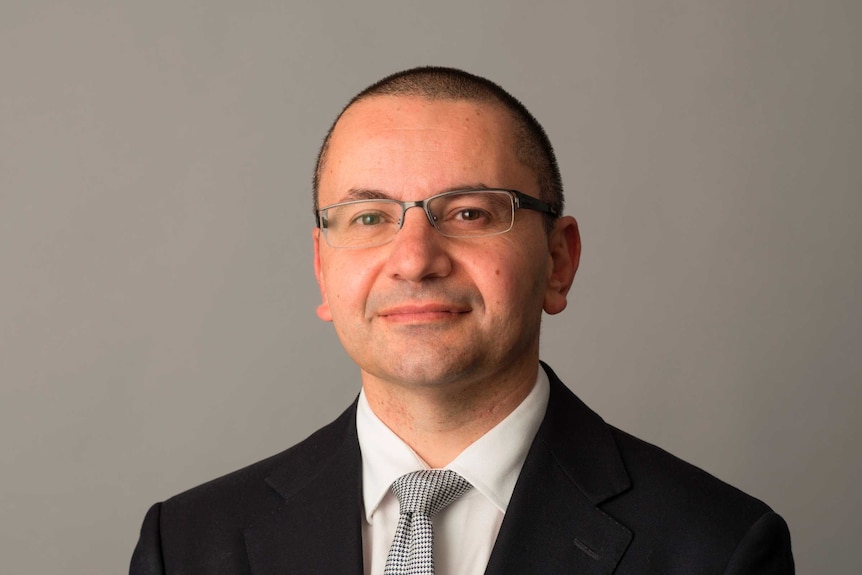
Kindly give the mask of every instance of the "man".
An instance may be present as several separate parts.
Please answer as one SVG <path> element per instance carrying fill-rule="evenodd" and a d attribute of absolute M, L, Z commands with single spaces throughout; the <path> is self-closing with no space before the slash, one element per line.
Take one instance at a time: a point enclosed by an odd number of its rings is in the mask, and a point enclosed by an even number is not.
<path fill-rule="evenodd" d="M 315 271 L 321 292 L 320 319 L 332 322 L 345 349 L 361 370 L 360 398 L 338 419 L 288 451 L 154 505 L 147 515 L 132 562 L 131 573 L 270 573 L 335 574 L 434 573 L 438 575 L 602 573 L 606 574 L 793 573 L 789 534 L 785 522 L 765 505 L 657 448 L 605 424 L 564 386 L 549 367 L 539 362 L 540 314 L 562 312 L 577 268 L 581 248 L 576 220 L 562 214 L 562 186 L 551 146 L 542 128 L 520 103 L 490 81 L 453 69 L 419 68 L 390 76 L 358 94 L 342 112 L 324 142 L 315 174 Z"/>

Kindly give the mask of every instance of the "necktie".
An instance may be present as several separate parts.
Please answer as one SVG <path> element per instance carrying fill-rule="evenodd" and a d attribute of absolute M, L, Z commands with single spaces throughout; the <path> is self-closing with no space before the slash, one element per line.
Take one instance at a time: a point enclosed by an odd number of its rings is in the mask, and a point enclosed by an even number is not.
<path fill-rule="evenodd" d="M 432 551 L 433 541 L 433 530 L 430 518 L 454 501 L 471 487 L 470 483 L 452 470 L 425 470 L 409 473 L 400 477 L 392 484 L 391 489 L 399 500 L 400 514 L 395 535 L 385 566 L 384 575 L 434 575 L 434 564 Z"/>

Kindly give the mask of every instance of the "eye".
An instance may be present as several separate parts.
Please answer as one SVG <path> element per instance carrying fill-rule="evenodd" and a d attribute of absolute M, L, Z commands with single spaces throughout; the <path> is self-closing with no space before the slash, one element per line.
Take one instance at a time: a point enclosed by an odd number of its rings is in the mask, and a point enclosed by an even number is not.
<path fill-rule="evenodd" d="M 466 208 L 461 208 L 454 213 L 453 219 L 463 221 L 478 221 L 482 219 L 487 219 L 488 215 L 487 211 L 471 207 Z"/>
<path fill-rule="evenodd" d="M 383 215 L 379 212 L 364 212 L 355 216 L 351 221 L 351 225 L 368 226 L 375 226 L 383 223 Z"/>

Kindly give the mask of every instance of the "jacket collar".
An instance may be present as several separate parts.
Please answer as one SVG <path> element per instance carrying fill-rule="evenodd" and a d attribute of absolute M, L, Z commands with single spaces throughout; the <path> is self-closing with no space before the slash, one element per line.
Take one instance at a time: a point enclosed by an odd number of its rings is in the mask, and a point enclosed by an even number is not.
<path fill-rule="evenodd" d="M 542 364 L 550 377 L 551 393 L 547 413 L 528 454 L 486 570 L 487 575 L 534 573 L 549 575 L 575 572 L 595 575 L 612 573 L 631 541 L 632 533 L 599 508 L 599 504 L 631 488 L 631 482 L 608 426 L 567 388 L 547 365 Z"/>
<path fill-rule="evenodd" d="M 277 508 L 269 515 L 245 530 L 246 544 L 252 571 L 255 575 L 294 573 L 335 573 L 346 575 L 363 575 L 363 559 L 361 533 L 362 496 L 361 485 L 361 460 L 356 432 L 354 403 L 335 421 L 287 452 L 287 461 L 266 479 L 268 485 L 283 497 L 284 505 Z"/>

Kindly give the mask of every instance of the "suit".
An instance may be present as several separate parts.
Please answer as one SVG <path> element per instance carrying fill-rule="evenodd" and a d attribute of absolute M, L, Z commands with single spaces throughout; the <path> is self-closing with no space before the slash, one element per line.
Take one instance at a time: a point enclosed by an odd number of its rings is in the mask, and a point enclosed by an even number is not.
<path fill-rule="evenodd" d="M 623 574 L 733 574 L 794 573 L 788 526 L 770 507 L 658 448 L 610 426 L 586 406 L 545 366 L 551 386 L 548 408 L 522 468 L 486 571 L 487 575 Z M 131 563 L 131 575 L 180 574 L 362 574 L 362 522 L 361 459 L 356 433 L 355 403 L 336 420 L 289 450 L 154 505 L 146 515 Z"/>

